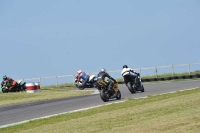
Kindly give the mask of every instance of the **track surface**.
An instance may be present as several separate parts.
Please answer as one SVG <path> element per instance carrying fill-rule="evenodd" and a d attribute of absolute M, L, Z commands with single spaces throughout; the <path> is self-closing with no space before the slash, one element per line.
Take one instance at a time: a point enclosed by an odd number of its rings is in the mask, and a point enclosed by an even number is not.
<path fill-rule="evenodd" d="M 93 95 L 77 97 L 73 98 L 68 98 L 56 100 L 49 101 L 45 101 L 33 103 L 24 104 L 7 106 L 4 107 L 0 107 L 0 126 L 6 125 L 23 121 L 37 118 L 56 114 L 71 111 L 89 107 L 94 106 L 107 104 L 108 102 L 103 102 L 100 97 L 99 94 L 93 94 Z M 186 82 L 180 82 L 162 83 L 148 84 L 144 84 L 145 90 L 143 93 L 139 92 L 135 94 L 131 94 L 127 88 L 127 87 L 123 85 L 119 85 L 119 89 L 120 89 L 122 95 L 122 99 L 120 100 L 116 100 L 108 101 L 111 102 L 122 101 L 128 98 L 133 98 L 146 97 L 144 96 L 159 94 L 164 93 L 181 90 L 193 88 L 200 87 L 200 81 L 188 81 Z"/>

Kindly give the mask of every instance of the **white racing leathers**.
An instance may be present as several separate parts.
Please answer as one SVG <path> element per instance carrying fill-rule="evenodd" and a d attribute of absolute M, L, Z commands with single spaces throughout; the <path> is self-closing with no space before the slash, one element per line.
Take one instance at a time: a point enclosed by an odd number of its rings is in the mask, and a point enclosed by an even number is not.
<path fill-rule="evenodd" d="M 123 68 L 122 72 L 121 73 L 123 77 L 126 75 L 130 75 L 131 73 L 129 72 L 134 72 L 134 70 L 130 68 Z"/>
<path fill-rule="evenodd" d="M 133 80 L 135 82 L 139 81 L 138 80 L 136 75 L 131 74 L 131 72 L 135 73 L 133 69 L 129 68 L 123 68 L 122 72 L 121 73 L 123 77 L 125 84 L 129 83 L 128 82 Z"/>

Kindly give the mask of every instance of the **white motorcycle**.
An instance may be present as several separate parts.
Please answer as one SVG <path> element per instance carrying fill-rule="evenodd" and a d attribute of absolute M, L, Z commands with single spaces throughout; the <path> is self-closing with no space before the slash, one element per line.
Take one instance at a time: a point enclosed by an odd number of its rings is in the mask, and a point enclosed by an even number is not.
<path fill-rule="evenodd" d="M 128 88 L 131 93 L 136 93 L 136 91 L 139 91 L 144 92 L 144 87 L 141 80 L 140 75 L 139 73 L 135 73 L 136 75 L 136 77 L 134 77 L 130 74 L 123 76 L 125 84 Z"/>

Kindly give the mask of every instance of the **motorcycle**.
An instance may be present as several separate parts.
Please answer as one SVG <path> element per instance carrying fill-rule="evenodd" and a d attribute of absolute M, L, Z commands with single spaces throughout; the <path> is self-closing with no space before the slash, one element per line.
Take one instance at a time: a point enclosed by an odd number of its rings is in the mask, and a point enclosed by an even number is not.
<path fill-rule="evenodd" d="M 134 76 L 130 74 L 126 75 L 122 78 L 124 78 L 124 81 L 126 85 L 131 93 L 136 93 L 136 91 L 139 91 L 144 92 L 144 87 L 141 81 L 140 74 L 138 73 L 136 73 L 136 77 L 134 77 Z"/>
<path fill-rule="evenodd" d="M 17 81 L 17 82 L 16 86 L 12 88 L 12 90 L 7 89 L 12 86 L 8 83 L 4 81 L 2 81 L 1 85 L 2 87 L 1 86 L 2 90 L 3 93 L 14 92 L 25 91 L 26 89 L 26 82 L 24 82 L 21 80 Z"/>
<path fill-rule="evenodd" d="M 78 76 L 76 76 L 75 81 L 74 79 L 75 84 L 78 89 L 82 90 L 86 88 L 97 88 L 97 79 L 95 75 L 91 75 L 91 77 L 90 75 L 88 81 L 85 86 L 82 86 L 82 84 L 83 80 L 81 79 L 79 83 L 78 81 Z"/>
<path fill-rule="evenodd" d="M 104 81 L 98 81 L 97 84 L 98 82 L 98 87 L 100 91 L 100 95 L 101 99 L 105 102 L 109 101 L 111 99 L 116 98 L 117 100 L 121 99 L 121 93 L 119 89 L 118 88 L 118 83 L 112 83 L 114 84 L 113 87 L 113 89 L 115 90 L 109 90 L 108 91 L 108 87 L 109 87 L 107 83 Z M 116 90 L 117 92 L 116 96 L 115 94 L 115 91 L 113 91 Z"/>

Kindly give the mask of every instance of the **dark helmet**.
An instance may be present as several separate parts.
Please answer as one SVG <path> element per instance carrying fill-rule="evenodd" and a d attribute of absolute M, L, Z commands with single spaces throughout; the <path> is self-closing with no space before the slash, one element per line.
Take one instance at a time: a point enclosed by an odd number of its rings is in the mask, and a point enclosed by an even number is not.
<path fill-rule="evenodd" d="M 3 77 L 3 80 L 6 80 L 7 78 L 7 76 L 5 74 Z"/>
<path fill-rule="evenodd" d="M 126 65 L 124 65 L 123 68 L 128 68 L 128 66 Z"/>

